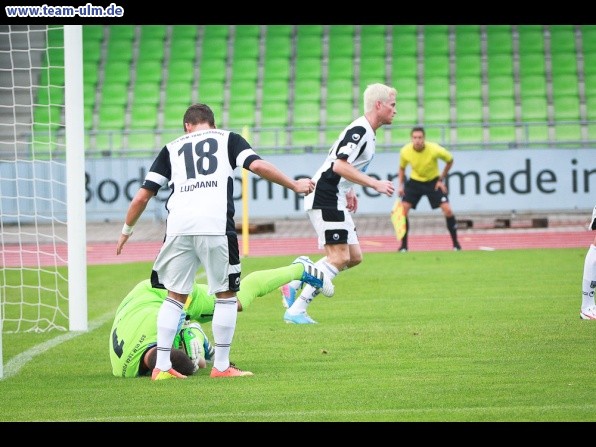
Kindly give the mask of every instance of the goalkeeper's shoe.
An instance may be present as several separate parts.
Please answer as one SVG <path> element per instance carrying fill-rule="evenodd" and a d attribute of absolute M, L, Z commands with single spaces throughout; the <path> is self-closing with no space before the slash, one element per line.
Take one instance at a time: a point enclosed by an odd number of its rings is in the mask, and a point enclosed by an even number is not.
<path fill-rule="evenodd" d="M 301 263 L 304 267 L 304 271 L 300 280 L 312 286 L 317 289 L 320 289 L 324 296 L 331 297 L 334 295 L 334 285 L 324 274 L 320 269 L 316 267 L 312 261 L 306 256 L 299 256 L 292 264 Z"/>
<path fill-rule="evenodd" d="M 254 376 L 254 374 L 249 371 L 244 371 L 238 368 L 231 362 L 229 366 L 225 371 L 219 371 L 217 368 L 213 367 L 209 376 L 213 378 L 226 377 Z"/>
<path fill-rule="evenodd" d="M 282 298 L 282 303 L 285 308 L 287 308 L 291 307 L 294 302 L 296 298 L 297 290 L 288 284 L 286 284 L 279 288 L 280 292 L 281 290 Z"/>
<path fill-rule="evenodd" d="M 155 367 L 152 372 L 151 380 L 154 381 L 158 380 L 177 379 L 185 379 L 188 377 L 182 374 L 171 368 L 167 371 L 163 371 Z"/>
<path fill-rule="evenodd" d="M 596 230 L 596 205 L 593 210 L 592 217 L 592 219 L 590 227 L 591 230 Z"/>

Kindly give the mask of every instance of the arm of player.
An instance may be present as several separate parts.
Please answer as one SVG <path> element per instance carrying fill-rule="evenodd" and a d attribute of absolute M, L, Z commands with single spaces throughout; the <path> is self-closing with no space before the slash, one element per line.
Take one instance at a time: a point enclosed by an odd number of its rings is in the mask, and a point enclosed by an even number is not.
<path fill-rule="evenodd" d="M 252 162 L 249 167 L 250 171 L 261 177 L 290 189 L 298 194 L 310 194 L 314 189 L 315 185 L 311 178 L 292 179 L 281 171 L 275 166 L 273 164 L 262 159 L 257 159 Z"/>
<path fill-rule="evenodd" d="M 345 160 L 339 159 L 333 163 L 333 171 L 337 174 L 346 179 L 361 186 L 373 188 L 376 191 L 391 197 L 394 191 L 394 186 L 392 182 L 388 180 L 379 180 L 364 173 L 355 168 Z"/>
<path fill-rule="evenodd" d="M 116 254 L 120 255 L 124 245 L 132 234 L 132 229 L 146 208 L 147 204 L 154 195 L 152 191 L 144 188 L 140 188 L 130 203 L 125 220 L 125 225 L 121 234 L 120 234 L 117 246 Z M 127 229 L 127 234 L 123 231 Z"/>

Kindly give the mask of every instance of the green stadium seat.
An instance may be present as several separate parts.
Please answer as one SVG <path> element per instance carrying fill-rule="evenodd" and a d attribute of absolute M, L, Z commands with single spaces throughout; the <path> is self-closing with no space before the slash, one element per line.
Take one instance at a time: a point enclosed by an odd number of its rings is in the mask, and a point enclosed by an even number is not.
<path fill-rule="evenodd" d="M 328 100 L 326 110 L 326 125 L 342 125 L 346 126 L 354 119 L 353 114 L 352 100 Z"/>
<path fill-rule="evenodd" d="M 182 134 L 183 124 L 183 119 L 184 115 L 190 104 L 188 102 L 186 103 L 170 102 L 166 101 L 164 105 L 163 114 L 163 129 L 180 129 L 178 137 Z M 217 115 L 216 120 L 217 122 Z"/>
<path fill-rule="evenodd" d="M 553 97 L 568 96 L 572 96 L 579 97 L 578 76 L 574 74 L 560 74 L 552 77 Z"/>
<path fill-rule="evenodd" d="M 529 75 L 525 76 L 520 79 L 520 93 L 521 97 L 536 97 L 536 96 L 546 98 L 546 79 L 544 75 L 537 74 L 539 75 Z"/>
<path fill-rule="evenodd" d="M 256 99 L 256 82 L 251 80 L 235 80 L 230 87 L 230 100 L 233 102 L 240 102 L 245 103 L 249 102 L 254 103 Z M 223 99 L 223 95 L 221 98 Z"/>
<path fill-rule="evenodd" d="M 127 103 L 128 99 L 128 85 L 114 82 L 115 83 L 104 83 L 100 91 L 100 94 L 102 98 L 102 104 L 109 105 L 116 105 L 121 107 L 125 107 Z"/>
<path fill-rule="evenodd" d="M 361 37 L 361 57 L 364 58 L 370 57 L 371 58 L 385 58 L 386 52 L 386 43 L 385 34 L 379 34 L 375 33 L 369 34 L 364 31 L 370 28 L 363 26 Z"/>
<path fill-rule="evenodd" d="M 43 125 L 47 125 L 47 130 L 50 131 L 58 129 L 62 121 L 62 106 L 45 106 L 39 105 L 34 108 L 34 113 L 33 120 L 36 126 Z"/>
<path fill-rule="evenodd" d="M 387 32 L 387 27 L 386 25 L 374 24 L 367 24 L 361 26 L 361 35 L 366 35 L 364 36 L 373 35 L 380 35 L 385 36 Z"/>
<path fill-rule="evenodd" d="M 521 111 L 522 121 L 547 121 L 547 102 L 546 97 L 521 97 Z"/>
<path fill-rule="evenodd" d="M 83 80 L 84 84 L 88 84 L 94 87 L 97 83 L 99 78 L 99 71 L 98 64 L 94 63 L 90 63 L 84 62 L 83 67 Z"/>
<path fill-rule="evenodd" d="M 425 104 L 428 99 L 448 99 L 450 95 L 450 85 L 448 77 L 438 76 L 433 76 L 427 75 L 424 79 L 424 94 Z"/>
<path fill-rule="evenodd" d="M 462 55 L 461 57 L 457 57 L 455 62 L 456 66 L 456 75 L 459 79 L 460 76 L 472 76 L 480 78 L 482 77 L 482 63 L 480 55 Z"/>
<path fill-rule="evenodd" d="M 321 81 L 317 79 L 296 79 L 294 86 L 294 96 L 295 100 L 300 101 L 307 101 L 311 100 L 319 102 L 321 98 Z"/>
<path fill-rule="evenodd" d="M 500 75 L 513 76 L 513 58 L 511 54 L 493 54 L 488 57 L 488 70 L 487 72 L 489 77 Z"/>
<path fill-rule="evenodd" d="M 234 59 L 232 63 L 232 83 L 240 80 L 251 81 L 256 82 L 258 73 L 258 63 L 257 59 Z"/>
<path fill-rule="evenodd" d="M 255 123 L 255 106 L 254 102 L 234 101 L 232 98 L 229 108 L 229 116 L 228 127 L 238 129 L 242 129 L 244 126 L 253 127 Z"/>
<path fill-rule="evenodd" d="M 424 31 L 424 50 L 425 58 L 432 55 L 445 56 L 449 56 L 449 36 L 447 31 L 443 32 L 437 32 L 431 31 L 433 27 L 426 25 Z"/>
<path fill-rule="evenodd" d="M 318 146 L 319 136 L 318 130 L 314 130 L 294 129 L 291 135 L 292 137 L 292 144 L 296 146 L 307 148 L 314 147 Z"/>
<path fill-rule="evenodd" d="M 258 62 L 259 54 L 259 41 L 257 37 L 252 38 L 247 36 L 236 36 L 233 43 L 234 61 L 238 61 L 241 59 L 251 59 Z"/>
<path fill-rule="evenodd" d="M 281 80 L 273 79 L 263 83 L 263 91 L 262 89 L 263 102 L 268 101 L 275 101 L 287 103 L 289 96 L 289 86 L 287 80 Z M 287 104 L 284 106 L 287 107 Z"/>
<path fill-rule="evenodd" d="M 267 25 L 267 36 L 270 37 L 270 36 L 290 38 L 292 35 L 293 29 L 293 25 L 281 25 L 278 24 L 274 25 Z"/>
<path fill-rule="evenodd" d="M 518 25 L 519 41 L 519 54 L 539 53 L 544 55 L 544 35 L 541 25 Z"/>
<path fill-rule="evenodd" d="M 582 41 L 582 45 L 584 56 L 589 53 L 596 53 L 596 28 L 587 28 L 587 25 L 582 25 L 581 29 Z"/>
<path fill-rule="evenodd" d="M 260 34 L 260 25 L 235 25 L 235 39 L 241 38 L 241 40 L 248 39 L 258 39 Z"/>
<path fill-rule="evenodd" d="M 193 38 L 189 38 L 182 36 L 177 38 L 172 37 L 170 44 L 170 61 L 177 60 L 183 60 L 194 61 L 196 58 L 196 40 Z"/>
<path fill-rule="evenodd" d="M 162 62 L 156 59 L 144 59 L 138 61 L 136 67 L 136 82 L 149 82 L 160 83 L 162 79 Z M 170 62 L 168 69 L 169 73 L 169 79 L 173 79 L 178 80 L 177 76 L 183 75 L 175 70 L 181 65 L 181 61 L 176 61 L 174 62 Z M 192 62 L 189 61 L 189 77 L 193 77 L 193 67 Z"/>
<path fill-rule="evenodd" d="M 108 152 L 120 151 L 123 147 L 123 135 L 120 130 L 116 131 L 110 129 L 108 130 L 103 130 L 99 131 L 95 137 L 95 144 L 94 148 L 101 151 Z"/>
<path fill-rule="evenodd" d="M 482 123 L 483 119 L 483 111 L 482 100 L 479 96 L 478 98 L 466 98 L 458 99 L 456 104 L 457 122 L 460 123 Z"/>
<path fill-rule="evenodd" d="M 45 86 L 45 85 L 58 86 L 65 86 L 65 76 L 63 68 L 49 68 L 41 70 L 40 85 Z"/>
<path fill-rule="evenodd" d="M 104 68 L 104 83 L 118 83 L 127 84 L 130 80 L 131 75 L 130 72 L 130 67 L 129 63 L 120 61 L 106 61 Z"/>
<path fill-rule="evenodd" d="M 140 35 L 141 41 L 145 39 L 155 40 L 159 40 L 164 41 L 168 32 L 167 25 L 142 25 L 140 28 L 141 33 Z"/>
<path fill-rule="evenodd" d="M 406 78 L 417 79 L 418 67 L 416 56 L 399 55 L 401 56 L 394 56 L 392 59 L 392 77 L 394 84 L 397 80 Z"/>
<path fill-rule="evenodd" d="M 586 74 L 584 80 L 585 90 L 585 94 L 586 98 L 589 98 L 596 97 L 596 72 L 591 74 Z"/>
<path fill-rule="evenodd" d="M 587 77 L 596 74 L 596 53 L 584 53 L 584 77 Z"/>
<path fill-rule="evenodd" d="M 141 61 L 150 60 L 157 61 L 161 62 L 164 58 L 165 50 L 164 40 L 152 38 L 153 39 L 145 38 L 140 41 L 139 46 L 139 50 L 137 62 Z"/>
<path fill-rule="evenodd" d="M 86 131 L 91 130 L 93 126 L 94 114 L 92 105 L 85 105 L 84 110 L 84 127 Z"/>
<path fill-rule="evenodd" d="M 98 65 L 101 58 L 102 46 L 102 41 L 83 41 L 83 63 L 92 63 Z"/>
<path fill-rule="evenodd" d="M 159 83 L 153 82 L 141 82 L 137 81 L 134 86 L 133 90 L 134 102 L 136 104 L 141 104 L 157 108 L 158 104 L 159 105 L 161 90 Z"/>
<path fill-rule="evenodd" d="M 206 61 L 215 60 L 225 61 L 228 53 L 228 46 L 227 39 L 222 37 L 216 36 L 209 38 L 205 36 L 202 43 L 201 48 L 201 60 L 204 64 Z"/>
<path fill-rule="evenodd" d="M 328 82 L 330 83 L 336 79 L 342 79 L 353 80 L 353 76 L 354 64 L 351 58 L 342 58 L 330 59 L 328 65 Z"/>
<path fill-rule="evenodd" d="M 62 86 L 58 86 L 46 87 L 44 86 L 37 89 L 37 103 L 41 105 L 60 105 L 64 104 L 65 88 Z M 94 94 L 94 87 L 90 86 Z"/>
<path fill-rule="evenodd" d="M 576 57 L 574 53 L 555 53 L 551 55 L 552 71 L 553 76 L 556 76 L 564 74 L 577 74 L 577 61 Z"/>
<path fill-rule="evenodd" d="M 109 25 L 109 36 L 110 40 L 127 40 L 132 42 L 135 36 L 136 32 L 136 25 Z"/>
<path fill-rule="evenodd" d="M 197 37 L 198 31 L 198 27 L 195 25 L 184 25 L 178 24 L 176 25 L 172 25 L 171 36 L 172 42 L 176 41 L 180 38 L 185 39 L 189 39 L 195 41 Z M 227 35 L 223 37 L 227 37 Z"/>
<path fill-rule="evenodd" d="M 316 80 L 321 80 L 322 76 L 322 67 L 320 58 L 301 58 L 295 60 L 295 80 L 305 80 L 309 79 Z"/>
<path fill-rule="evenodd" d="M 139 103 L 134 103 L 132 107 L 129 129 L 155 129 L 157 125 L 158 114 L 156 107 L 150 107 L 145 104 Z"/>
<path fill-rule="evenodd" d="M 489 113 L 489 121 L 498 123 L 501 122 L 509 122 L 513 123 L 515 120 L 515 102 L 513 97 L 502 97 L 500 98 L 493 98 L 489 101 L 488 105 Z"/>
<path fill-rule="evenodd" d="M 355 32 L 355 25 L 339 24 L 333 24 L 329 26 L 329 36 L 340 36 L 338 35 L 354 37 Z"/>
<path fill-rule="evenodd" d="M 550 44 L 551 54 L 556 53 L 563 53 L 574 54 L 576 50 L 575 41 L 575 31 L 573 25 L 550 25 Z"/>
<path fill-rule="evenodd" d="M 555 123 L 555 138 L 557 142 L 568 142 L 576 144 L 582 139 L 581 128 L 580 124 L 574 123 Z"/>
<path fill-rule="evenodd" d="M 407 77 L 395 78 L 394 76 L 392 84 L 398 92 L 397 98 L 398 102 L 404 99 L 416 99 L 418 95 L 417 88 L 417 79 L 414 77 Z"/>
<path fill-rule="evenodd" d="M 222 59 L 207 59 L 202 61 L 199 66 L 200 74 L 200 81 L 206 81 L 204 80 L 224 82 L 226 73 L 226 62 Z M 192 71 L 190 77 L 185 74 L 190 70 L 189 66 L 193 65 L 188 61 L 184 64 L 180 61 L 176 61 L 177 64 L 186 65 L 186 68 L 181 68 L 185 75 L 183 81 L 191 81 L 192 77 Z M 174 61 L 170 61 L 169 69 L 171 70 L 173 65 Z M 171 76 L 171 72 L 170 70 L 170 78 Z"/>
<path fill-rule="evenodd" d="M 431 76 L 440 77 L 449 77 L 449 57 L 446 53 L 446 55 L 439 55 L 425 56 L 424 61 L 424 78 Z"/>
<path fill-rule="evenodd" d="M 291 51 L 292 45 L 290 36 L 283 36 L 271 35 L 268 33 L 266 38 L 265 45 L 265 58 L 284 58 L 289 59 L 291 55 Z"/>
<path fill-rule="evenodd" d="M 305 36 L 313 36 L 319 38 L 321 38 L 323 34 L 323 25 L 303 24 L 297 25 L 297 35 L 299 38 Z"/>
<path fill-rule="evenodd" d="M 450 119 L 450 103 L 448 99 L 435 98 L 437 99 L 429 99 L 424 101 L 424 122 L 427 124 L 445 124 L 449 123 Z"/>
<path fill-rule="evenodd" d="M 480 27 L 477 25 L 456 25 L 455 32 L 455 53 L 457 59 L 464 56 L 480 56 L 481 52 L 481 46 Z"/>
<path fill-rule="evenodd" d="M 190 60 L 170 60 L 167 68 L 168 74 L 168 81 L 177 82 L 175 81 L 186 82 L 191 82 L 194 78 L 194 63 Z M 143 73 L 142 77 L 151 76 L 153 81 L 159 82 L 161 78 L 161 65 L 158 69 L 159 62 L 158 64 L 153 64 L 152 73 Z M 205 65 L 201 65 L 201 79 L 205 79 L 206 73 L 202 71 L 202 69 L 206 68 Z M 209 79 L 215 79 L 215 74 L 213 74 L 214 77 Z M 138 71 L 137 77 L 140 73 Z"/>
<path fill-rule="evenodd" d="M 460 143 L 479 143 L 479 144 L 483 142 L 483 129 L 480 125 L 472 127 L 468 127 L 460 125 L 457 128 L 457 142 Z"/>
<path fill-rule="evenodd" d="M 393 58 L 404 56 L 413 57 L 417 56 L 417 32 L 415 31 L 408 33 L 398 32 L 394 26 L 393 36 L 392 47 L 392 54 Z"/>
<path fill-rule="evenodd" d="M 215 102 L 223 102 L 225 95 L 225 86 L 224 82 L 218 81 L 203 80 L 199 82 L 198 91 L 198 101 L 208 104 Z M 185 83 L 185 88 L 184 86 L 183 91 L 187 92 L 188 97 L 191 98 L 192 92 L 192 84 Z"/>
<path fill-rule="evenodd" d="M 124 107 L 120 105 L 114 105 L 103 103 L 102 104 L 99 110 L 98 130 L 108 130 L 119 131 L 124 130 L 126 113 Z"/>
<path fill-rule="evenodd" d="M 486 30 L 487 36 L 487 52 L 489 60 L 495 55 L 499 54 L 503 54 L 511 56 L 513 53 L 513 45 L 511 25 L 488 25 Z"/>
<path fill-rule="evenodd" d="M 130 156 L 154 156 L 159 146 L 156 145 L 156 137 L 153 130 L 141 132 L 137 131 L 131 132 L 128 136 L 127 148 L 130 150 Z"/>
<path fill-rule="evenodd" d="M 407 35 L 416 34 L 418 30 L 418 25 L 410 25 L 400 24 L 398 25 L 393 25 L 392 27 L 393 35 L 402 35 L 406 34 Z"/>
<path fill-rule="evenodd" d="M 106 60 L 111 61 L 117 61 L 129 63 L 131 62 L 133 54 L 133 40 L 118 40 L 111 37 L 107 45 L 107 51 Z"/>
<path fill-rule="evenodd" d="M 193 88 L 192 90 L 193 85 L 191 81 L 178 81 L 168 80 L 165 89 L 165 102 L 170 103 L 185 104 L 187 107 L 192 102 Z M 201 86 L 209 81 L 202 81 L 199 85 L 199 101 L 203 101 L 201 94 L 202 91 Z M 221 101 L 224 97 L 217 97 L 217 101 Z M 211 102 L 214 98 L 210 98 Z"/>
<path fill-rule="evenodd" d="M 84 45 L 90 42 L 102 43 L 104 36 L 104 25 L 83 25 L 83 41 Z"/>
<path fill-rule="evenodd" d="M 506 145 L 513 144 L 516 140 L 516 128 L 512 125 L 504 125 L 506 126 L 491 125 L 489 128 L 489 142 L 503 142 L 508 144 Z"/>
<path fill-rule="evenodd" d="M 260 129 L 259 133 L 259 143 L 255 147 L 259 149 L 259 153 L 263 152 L 261 148 L 279 148 L 286 145 L 286 134 L 285 130 L 275 128 L 273 129 Z"/>
<path fill-rule="evenodd" d="M 531 75 L 540 75 L 545 76 L 545 59 L 544 54 L 538 53 L 528 53 L 524 54 L 519 54 L 519 68 L 520 78 Z"/>
<path fill-rule="evenodd" d="M 548 125 L 544 124 L 532 123 L 523 123 L 522 127 L 523 141 L 530 143 L 537 144 L 537 143 L 544 144 L 548 144 L 549 136 Z"/>
<path fill-rule="evenodd" d="M 335 34 L 329 36 L 329 59 L 340 57 L 352 58 L 354 55 L 354 39 L 353 35 L 347 34 Z"/>
<path fill-rule="evenodd" d="M 390 130 L 390 138 L 391 144 L 400 149 L 406 143 L 410 142 L 410 135 L 411 129 L 416 122 L 415 120 L 411 125 L 407 126 L 393 126 Z"/>
<path fill-rule="evenodd" d="M 488 92 L 489 102 L 496 98 L 513 98 L 515 93 L 514 86 L 514 80 L 512 76 L 506 76 L 497 75 L 488 77 Z"/>
<path fill-rule="evenodd" d="M 293 126 L 311 126 L 313 125 L 318 126 L 320 122 L 320 104 L 314 100 L 303 101 L 298 98 L 294 101 L 293 118 Z"/>
<path fill-rule="evenodd" d="M 262 118 L 261 123 L 261 127 L 284 127 L 288 125 L 288 103 L 277 100 L 264 100 L 262 104 L 261 113 Z"/>
<path fill-rule="evenodd" d="M 464 77 L 458 77 L 455 84 L 456 88 L 456 96 L 457 100 L 468 98 L 482 98 L 482 81 L 480 77 L 476 76 L 466 76 Z"/>
<path fill-rule="evenodd" d="M 211 40 L 212 39 L 227 39 L 229 35 L 230 30 L 228 25 L 218 25 L 214 24 L 212 25 L 205 25 L 204 29 L 203 38 Z M 196 35 L 196 30 L 195 33 Z"/>
<path fill-rule="evenodd" d="M 353 97 L 353 84 L 351 80 L 347 79 L 336 79 L 327 85 L 327 100 L 347 100 L 352 101 Z"/>
<path fill-rule="evenodd" d="M 361 56 L 360 73 L 360 77 L 370 79 L 377 79 L 377 82 L 386 83 L 385 56 Z"/>
<path fill-rule="evenodd" d="M 285 58 L 266 58 L 264 64 L 264 84 L 272 80 L 282 80 L 286 82 L 288 81 L 290 72 L 290 63 L 289 59 Z"/>
<path fill-rule="evenodd" d="M 307 57 L 316 58 L 322 58 L 322 40 L 320 36 L 310 35 L 305 35 L 301 36 L 299 35 L 297 39 L 296 46 L 296 57 L 299 58 Z"/>
<path fill-rule="evenodd" d="M 563 96 L 561 97 L 553 97 L 554 117 L 556 121 L 579 121 L 580 117 L 580 104 L 578 96 Z"/>
<path fill-rule="evenodd" d="M 596 142 L 596 124 L 588 124 L 588 139 L 591 141 Z"/>
<path fill-rule="evenodd" d="M 218 102 L 214 101 L 207 105 L 209 105 L 209 106 L 212 110 L 214 114 L 216 126 L 220 128 L 223 121 L 223 100 Z"/>
<path fill-rule="evenodd" d="M 398 98 L 397 103 L 397 114 L 393 122 L 396 124 L 408 124 L 406 125 L 414 124 L 418 122 L 418 107 L 417 100 L 415 99 Z"/>

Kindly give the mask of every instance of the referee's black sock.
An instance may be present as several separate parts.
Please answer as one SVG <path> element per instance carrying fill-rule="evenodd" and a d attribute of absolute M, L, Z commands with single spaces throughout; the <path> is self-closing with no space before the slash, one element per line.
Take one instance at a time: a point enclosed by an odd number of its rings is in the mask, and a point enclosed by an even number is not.
<path fill-rule="evenodd" d="M 456 248 L 460 248 L 460 247 L 457 236 L 457 225 L 455 217 L 456 216 L 446 217 L 446 222 L 447 228 L 450 234 L 452 239 L 453 245 Z"/>
<path fill-rule="evenodd" d="M 409 224 L 409 220 L 407 216 L 406 219 L 406 230 L 404 235 L 401 241 L 401 245 L 400 250 L 404 249 L 407 250 L 408 248 L 408 240 Z"/>

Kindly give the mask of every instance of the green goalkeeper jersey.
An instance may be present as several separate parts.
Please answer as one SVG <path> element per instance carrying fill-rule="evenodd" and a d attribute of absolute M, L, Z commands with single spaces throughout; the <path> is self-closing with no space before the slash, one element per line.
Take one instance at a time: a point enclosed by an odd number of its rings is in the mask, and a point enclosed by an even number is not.
<path fill-rule="evenodd" d="M 137 284 L 119 305 L 110 334 L 109 343 L 110 359 L 113 375 L 119 377 L 136 377 L 139 372 L 140 363 L 146 350 L 157 344 L 157 330 L 156 323 L 159 310 L 167 295 L 167 290 L 152 288 L 150 280 L 144 280 Z M 215 302 L 214 296 L 209 294 L 207 285 L 195 283 L 194 287 L 185 304 L 185 311 L 188 318 L 202 323 L 212 321 Z"/>

